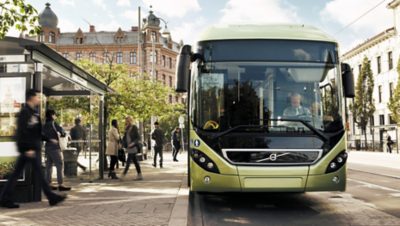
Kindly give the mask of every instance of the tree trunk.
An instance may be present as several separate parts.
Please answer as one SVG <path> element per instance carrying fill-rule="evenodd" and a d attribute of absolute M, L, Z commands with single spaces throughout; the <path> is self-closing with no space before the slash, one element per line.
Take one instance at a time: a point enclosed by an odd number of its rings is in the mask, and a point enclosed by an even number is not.
<path fill-rule="evenodd" d="M 364 128 L 364 132 L 365 144 L 365 148 L 367 152 L 368 150 L 367 137 L 366 128 Z"/>

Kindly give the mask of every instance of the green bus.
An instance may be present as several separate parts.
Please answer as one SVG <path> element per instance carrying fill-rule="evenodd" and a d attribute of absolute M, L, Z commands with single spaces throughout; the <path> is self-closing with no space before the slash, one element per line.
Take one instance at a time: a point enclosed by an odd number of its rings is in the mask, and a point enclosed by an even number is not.
<path fill-rule="evenodd" d="M 320 191 L 344 191 L 346 187 L 346 133 L 344 104 L 346 97 L 354 97 L 354 81 L 350 65 L 340 63 L 338 45 L 334 39 L 314 27 L 299 25 L 230 25 L 209 28 L 201 35 L 195 48 L 188 45 L 182 46 L 178 59 L 176 70 L 176 92 L 187 92 L 188 100 L 189 159 L 188 166 L 190 191 L 199 192 L 297 192 Z"/>

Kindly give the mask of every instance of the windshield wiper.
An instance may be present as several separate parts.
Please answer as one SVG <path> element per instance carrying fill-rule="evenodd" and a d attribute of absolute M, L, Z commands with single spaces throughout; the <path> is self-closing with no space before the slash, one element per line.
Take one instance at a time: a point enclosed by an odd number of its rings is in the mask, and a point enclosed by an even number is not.
<path fill-rule="evenodd" d="M 305 120 L 299 119 L 267 119 L 270 121 L 281 121 L 296 122 L 300 122 L 312 132 L 319 137 L 324 141 L 328 141 L 329 140 L 327 136 L 323 133 L 315 128 Z M 215 138 L 219 138 L 240 129 L 251 129 L 255 128 L 260 129 L 266 129 L 267 131 L 269 130 L 269 126 L 267 125 L 239 125 L 228 129 L 213 136 L 214 140 Z"/>
<path fill-rule="evenodd" d="M 311 131 L 319 137 L 323 139 L 324 141 L 328 141 L 328 137 L 323 133 L 311 125 L 308 121 L 300 119 L 268 119 L 271 121 L 282 121 L 295 122 L 299 122 L 303 124 L 305 126 Z"/>

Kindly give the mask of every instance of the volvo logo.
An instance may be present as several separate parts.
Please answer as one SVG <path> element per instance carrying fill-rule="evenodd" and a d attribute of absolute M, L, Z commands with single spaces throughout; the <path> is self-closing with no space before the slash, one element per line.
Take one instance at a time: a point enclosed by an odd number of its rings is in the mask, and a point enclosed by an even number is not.
<path fill-rule="evenodd" d="M 279 154 L 275 153 L 273 153 L 269 155 L 269 157 L 255 161 L 257 162 L 270 161 L 274 162 L 280 157 L 291 154 L 289 153 L 283 153 Z"/>
<path fill-rule="evenodd" d="M 274 153 L 270 155 L 269 158 L 271 161 L 276 161 L 277 159 L 277 155 L 278 154 Z"/>

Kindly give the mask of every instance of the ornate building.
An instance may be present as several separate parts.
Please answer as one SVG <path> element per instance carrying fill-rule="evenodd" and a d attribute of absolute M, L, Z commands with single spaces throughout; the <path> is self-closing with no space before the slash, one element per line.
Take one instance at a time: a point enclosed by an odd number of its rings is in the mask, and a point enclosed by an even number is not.
<path fill-rule="evenodd" d="M 355 78 L 355 82 L 360 73 L 363 59 L 367 57 L 370 62 L 374 78 L 374 82 L 373 99 L 376 109 L 368 124 L 366 133 L 368 138 L 369 147 L 374 145 L 376 150 L 385 150 L 387 137 L 389 134 L 394 141 L 399 141 L 399 134 L 398 127 L 391 117 L 391 112 L 388 107 L 389 100 L 392 95 L 397 84 L 398 75 L 396 68 L 400 53 L 400 38 L 399 34 L 400 26 L 400 0 L 393 0 L 387 6 L 388 10 L 387 13 L 393 13 L 393 18 L 394 24 L 387 24 L 388 28 L 356 46 L 347 52 L 342 56 L 342 60 L 351 65 Z M 348 141 L 351 146 L 356 147 L 358 142 L 361 147 L 365 146 L 362 132 L 357 125 L 351 112 L 349 110 L 349 118 L 350 124 Z M 399 147 L 397 144 L 394 148 L 396 152 Z M 348 104 L 352 104 L 351 100 Z"/>
<path fill-rule="evenodd" d="M 80 28 L 75 32 L 66 32 L 62 33 L 60 28 L 58 28 L 58 19 L 56 15 L 52 10 L 47 2 L 45 9 L 39 14 L 39 23 L 42 28 L 42 33 L 36 39 L 41 42 L 45 43 L 68 59 L 72 61 L 83 59 L 87 59 L 100 64 L 125 64 L 128 66 L 130 75 L 137 73 L 147 73 L 153 76 L 153 78 L 161 82 L 165 85 L 171 87 L 175 84 L 175 65 L 177 57 L 181 44 L 173 41 L 171 35 L 166 26 L 163 30 L 160 25 L 161 19 L 154 14 L 153 11 L 149 11 L 149 15 L 143 19 L 143 26 L 139 31 L 139 27 L 134 26 L 129 30 L 123 30 L 120 28 L 115 31 L 96 31 L 95 25 L 90 25 L 88 32 L 84 31 Z M 170 103 L 183 102 L 183 99 L 178 95 L 168 97 Z"/>

